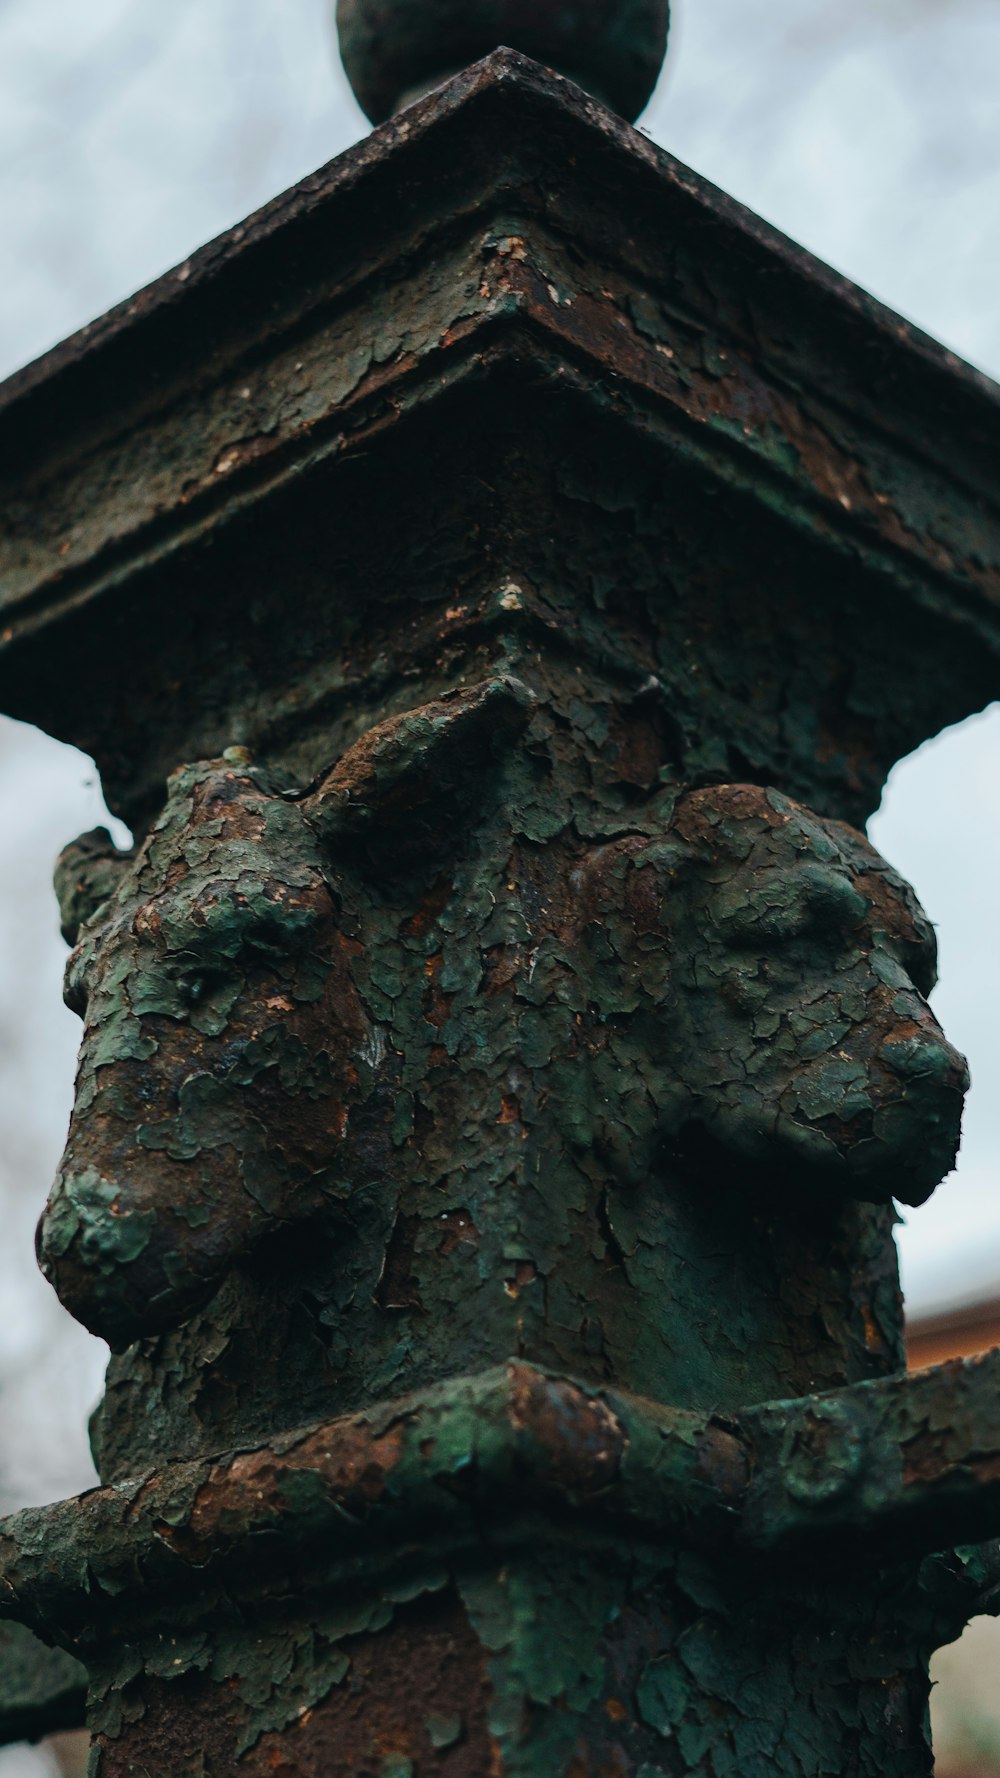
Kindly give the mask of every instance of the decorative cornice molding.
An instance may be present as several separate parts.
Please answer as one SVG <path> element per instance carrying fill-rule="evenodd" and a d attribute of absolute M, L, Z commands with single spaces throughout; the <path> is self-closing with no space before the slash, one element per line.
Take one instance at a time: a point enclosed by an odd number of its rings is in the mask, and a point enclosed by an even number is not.
<path fill-rule="evenodd" d="M 527 431 L 547 425 L 557 392 L 654 453 L 660 475 L 694 478 L 739 503 L 725 514 L 768 513 L 789 530 L 788 548 L 873 577 L 900 596 L 899 621 L 915 606 L 954 636 L 968 632 L 969 710 L 987 697 L 983 654 L 1000 651 L 1000 515 L 992 470 L 1000 448 L 1000 401 L 994 386 L 734 204 L 565 81 L 509 51 L 497 52 L 5 385 L 0 394 L 0 460 L 5 516 L 0 534 L 0 691 L 6 708 L 102 752 L 72 711 L 78 615 L 116 600 L 145 673 L 191 572 L 225 584 L 232 535 L 245 535 L 276 499 L 316 484 L 336 526 L 347 464 L 372 466 L 412 417 L 446 415 L 449 400 L 474 387 L 484 417 L 517 387 Z M 109 662 L 98 653 L 87 665 L 90 705 L 99 705 Z M 24 646 L 45 642 L 45 673 L 25 666 Z M 191 736 L 188 755 L 209 750 L 204 738 Z"/>

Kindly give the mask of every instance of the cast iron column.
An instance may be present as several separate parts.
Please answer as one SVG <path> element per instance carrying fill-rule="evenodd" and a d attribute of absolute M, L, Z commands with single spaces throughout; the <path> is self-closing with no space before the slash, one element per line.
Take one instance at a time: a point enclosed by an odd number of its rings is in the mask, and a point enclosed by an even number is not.
<path fill-rule="evenodd" d="M 953 1164 L 967 1071 L 929 1011 L 935 940 L 915 898 L 859 831 L 895 758 L 997 694 L 999 649 L 998 391 L 661 154 L 605 107 L 641 108 L 663 56 L 666 4 L 468 7 L 340 2 L 345 57 L 373 116 L 424 95 L 353 151 L 8 385 L 0 412 L 5 471 L 0 667 L 3 707 L 87 748 L 138 842 L 123 856 L 99 833 L 68 849 L 57 874 L 83 1040 L 74 1123 L 40 1234 L 41 1262 L 65 1302 L 114 1349 L 94 1436 L 102 1489 L 2 1526 L 2 1609 L 85 1662 L 98 1777 L 751 1778 L 929 1774 L 927 1660 L 997 1585 L 988 1537 L 1000 1530 L 1000 1369 L 994 1358 L 905 1379 L 891 1199 L 919 1205 Z"/>

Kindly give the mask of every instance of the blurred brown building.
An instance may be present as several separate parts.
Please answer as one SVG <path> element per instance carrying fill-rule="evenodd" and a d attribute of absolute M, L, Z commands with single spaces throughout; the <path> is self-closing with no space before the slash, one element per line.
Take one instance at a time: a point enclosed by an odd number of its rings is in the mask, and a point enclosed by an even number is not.
<path fill-rule="evenodd" d="M 1000 1297 L 964 1304 L 929 1316 L 916 1318 L 907 1328 L 908 1363 L 911 1370 L 920 1369 L 957 1357 L 966 1357 L 1000 1346 Z"/>
<path fill-rule="evenodd" d="M 1000 1619 L 980 1618 L 973 1620 L 960 1641 L 938 1652 L 931 1666 L 934 1685 L 931 1702 L 937 1778 L 1000 1778 Z M 907 1330 L 909 1368 L 919 1369 L 958 1357 L 966 1357 L 1000 1345 L 1000 1296 L 964 1303 L 928 1316 L 915 1318 Z"/>

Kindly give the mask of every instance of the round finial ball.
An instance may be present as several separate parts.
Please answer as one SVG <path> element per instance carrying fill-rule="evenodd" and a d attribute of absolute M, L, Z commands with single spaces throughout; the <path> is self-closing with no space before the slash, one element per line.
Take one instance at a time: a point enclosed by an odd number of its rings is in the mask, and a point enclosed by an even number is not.
<path fill-rule="evenodd" d="M 637 117 L 650 99 L 664 60 L 669 22 L 669 0 L 337 0 L 337 20 L 343 61 L 354 92 L 368 117 L 376 123 L 502 45 L 518 50 L 565 75 L 631 121 Z"/>

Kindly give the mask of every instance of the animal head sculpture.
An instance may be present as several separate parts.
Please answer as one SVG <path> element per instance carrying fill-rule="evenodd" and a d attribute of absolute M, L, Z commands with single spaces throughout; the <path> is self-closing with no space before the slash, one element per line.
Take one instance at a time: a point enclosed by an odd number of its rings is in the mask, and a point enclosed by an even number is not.
<path fill-rule="evenodd" d="M 968 1073 L 964 1059 L 947 1042 L 925 999 L 935 984 L 935 936 L 912 891 L 855 829 L 818 816 L 774 790 L 728 784 L 699 790 L 680 799 L 665 839 L 618 841 L 589 861 L 583 890 L 602 949 L 613 951 L 639 1013 L 638 984 L 652 985 L 656 1004 L 654 1054 L 670 1086 L 655 1110 L 656 1135 L 667 1142 L 684 1130 L 699 1129 L 715 1148 L 782 1183 L 836 1191 L 870 1201 L 922 1204 L 955 1163 Z"/>
<path fill-rule="evenodd" d="M 365 855 L 368 868 L 391 874 L 410 853 L 434 851 L 461 787 L 473 791 L 492 754 L 523 727 L 532 699 L 515 680 L 498 679 L 379 725 L 362 738 L 313 790 L 300 796 L 276 793 L 236 750 L 226 759 L 181 769 L 171 778 L 165 811 L 136 854 L 116 854 L 107 834 L 88 835 L 64 853 L 57 875 L 66 938 L 75 945 L 67 966 L 67 1001 L 86 1021 L 70 1137 L 38 1236 L 41 1265 L 76 1318 L 120 1348 L 144 1332 L 177 1323 L 208 1296 L 229 1267 L 278 1225 L 336 1207 L 351 1111 L 370 1086 L 369 1050 L 377 1039 L 354 984 L 350 960 L 358 945 L 341 920 L 337 876 Z M 354 1143 L 354 1178 L 365 1164 Z"/>
<path fill-rule="evenodd" d="M 499 678 L 375 727 L 307 794 L 281 793 L 236 756 L 175 773 L 164 814 L 140 850 L 126 857 L 92 835 L 65 854 L 59 878 L 69 937 L 68 998 L 86 1018 L 76 1105 L 65 1155 L 40 1231 L 41 1264 L 74 1315 L 117 1345 L 183 1320 L 271 1230 L 315 1216 L 335 1219 L 393 1158 L 373 1149 L 365 1117 L 378 1041 L 356 968 L 367 936 L 344 884 L 405 876 L 421 858 L 456 849 L 456 810 L 476 804 L 490 760 L 522 733 L 531 699 L 515 682 Z M 591 1070 L 592 1145 L 619 1180 L 650 1181 L 660 1149 L 694 1126 L 761 1180 L 794 1178 L 795 1188 L 922 1202 L 954 1161 L 966 1073 L 922 998 L 933 983 L 934 937 L 911 892 L 857 833 L 757 787 L 723 785 L 683 796 L 667 825 L 581 854 L 551 905 L 569 905 L 592 1036 L 579 1061 Z M 551 1154 L 580 1147 L 580 1126 L 562 1131 L 559 1092 L 537 1096 Z M 513 1045 L 522 1027 L 519 994 L 539 1018 L 539 983 L 508 981 Z M 536 938 L 560 949 L 556 917 L 539 901 Z M 569 1002 L 557 987 L 552 1004 L 564 1020 Z M 400 979 L 400 999 L 426 987 Z"/>

